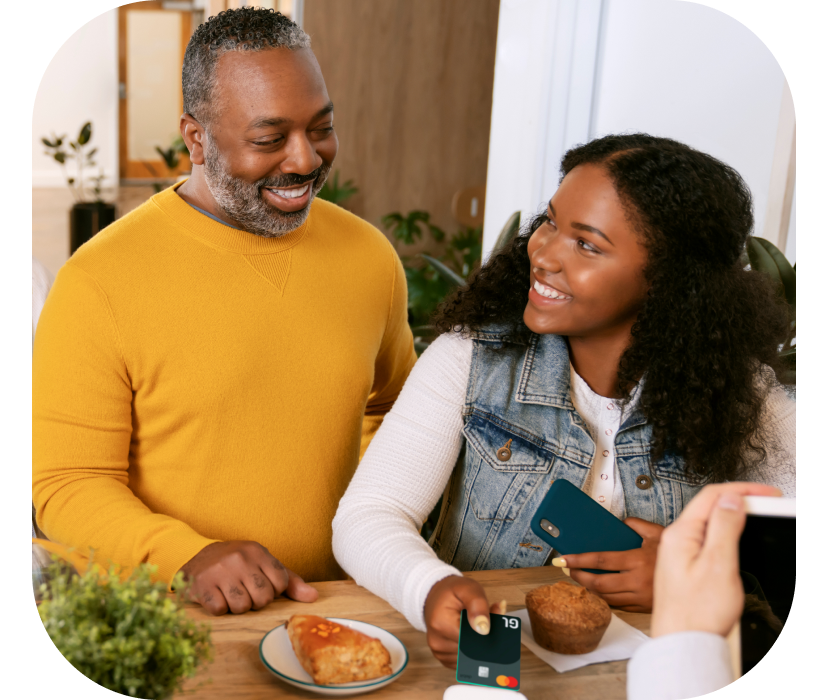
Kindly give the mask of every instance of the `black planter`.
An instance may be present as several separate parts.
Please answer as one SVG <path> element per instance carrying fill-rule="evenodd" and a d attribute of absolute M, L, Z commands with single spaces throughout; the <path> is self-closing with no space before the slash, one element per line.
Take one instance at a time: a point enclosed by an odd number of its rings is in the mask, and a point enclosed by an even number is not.
<path fill-rule="evenodd" d="M 79 202 L 74 205 L 70 211 L 70 255 L 102 229 L 113 222 L 116 217 L 115 204 L 103 202 Z"/>

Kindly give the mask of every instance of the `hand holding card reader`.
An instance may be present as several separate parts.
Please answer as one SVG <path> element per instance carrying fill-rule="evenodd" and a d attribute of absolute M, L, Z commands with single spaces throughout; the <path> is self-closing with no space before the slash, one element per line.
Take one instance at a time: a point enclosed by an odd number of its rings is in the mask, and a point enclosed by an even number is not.
<path fill-rule="evenodd" d="M 624 551 L 640 548 L 644 540 L 635 531 L 571 483 L 561 478 L 553 482 L 531 521 L 531 528 L 536 535 L 562 555 L 612 551 Z M 619 573 L 606 570 L 584 569 L 596 574 Z"/>
<path fill-rule="evenodd" d="M 490 613 L 490 631 L 488 635 L 481 635 L 473 629 L 468 619 L 467 610 L 462 610 L 461 619 L 456 680 L 461 683 L 513 690 L 518 690 L 520 686 L 521 619 L 513 616 Z"/>

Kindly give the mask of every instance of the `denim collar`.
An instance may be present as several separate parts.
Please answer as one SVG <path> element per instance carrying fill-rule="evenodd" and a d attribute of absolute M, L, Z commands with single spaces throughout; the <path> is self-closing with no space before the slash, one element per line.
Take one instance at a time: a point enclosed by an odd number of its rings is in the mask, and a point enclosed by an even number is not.
<path fill-rule="evenodd" d="M 555 335 L 540 335 L 534 334 L 531 339 L 524 356 L 516 393 L 516 401 L 524 403 L 553 406 L 571 411 L 575 410 L 570 397 L 570 362 L 567 343 L 563 337 Z"/>
<path fill-rule="evenodd" d="M 577 414 L 570 397 L 570 362 L 567 342 L 564 337 L 551 334 L 533 334 L 525 351 L 520 372 L 515 398 L 519 403 L 550 406 L 563 409 Z M 474 331 L 470 334 L 474 339 L 486 342 L 504 342 L 508 331 L 507 327 L 491 326 L 483 330 Z M 618 432 L 641 425 L 646 424 L 647 420 L 643 412 L 637 405 L 626 417 Z"/>

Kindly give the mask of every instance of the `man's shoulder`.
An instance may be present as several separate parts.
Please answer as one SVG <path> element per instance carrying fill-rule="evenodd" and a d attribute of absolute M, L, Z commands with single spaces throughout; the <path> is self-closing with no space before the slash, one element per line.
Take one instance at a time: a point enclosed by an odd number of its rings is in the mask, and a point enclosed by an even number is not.
<path fill-rule="evenodd" d="M 73 259 L 79 262 L 94 258 L 109 251 L 114 247 L 129 246 L 132 242 L 139 243 L 148 230 L 152 230 L 166 223 L 172 225 L 171 221 L 157 205 L 154 196 L 117 219 L 86 242 L 73 255 Z"/>
<path fill-rule="evenodd" d="M 355 243 L 360 243 L 387 252 L 393 247 L 387 237 L 375 226 L 349 211 L 333 203 L 316 198 L 312 205 L 312 214 L 314 218 L 314 226 L 324 233 L 329 233 L 341 241 L 351 246 Z M 340 235 L 343 231 L 347 232 L 347 236 Z"/>
<path fill-rule="evenodd" d="M 79 248 L 71 257 L 72 264 L 97 278 L 99 274 L 117 276 L 119 272 L 133 267 L 144 268 L 153 257 L 161 237 L 169 238 L 165 234 L 177 225 L 155 201 L 165 193 L 160 193 L 152 197 L 119 218 L 96 234 Z"/>

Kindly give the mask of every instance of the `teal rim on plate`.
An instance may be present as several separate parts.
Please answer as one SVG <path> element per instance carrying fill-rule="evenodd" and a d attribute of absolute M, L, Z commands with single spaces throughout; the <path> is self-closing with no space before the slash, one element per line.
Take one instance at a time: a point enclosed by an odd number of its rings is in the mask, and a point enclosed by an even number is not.
<path fill-rule="evenodd" d="M 394 673 L 371 682 L 359 685 L 345 684 L 336 684 L 322 685 L 314 683 L 310 683 L 287 675 L 274 668 L 265 658 L 262 651 L 263 644 L 268 637 L 281 628 L 286 626 L 286 621 L 266 633 L 260 642 L 259 649 L 259 655 L 262 662 L 271 672 L 278 676 L 291 682 L 314 688 L 337 689 L 348 690 L 372 687 L 381 683 L 388 683 L 402 673 L 407 666 L 409 659 L 409 654 L 407 648 L 397 636 L 383 628 L 379 628 L 396 639 L 399 643 L 405 653 L 405 658 L 399 670 Z M 363 624 L 369 624 L 358 620 L 354 620 L 346 618 L 333 618 L 331 619 L 352 622 L 357 622 Z M 375 624 L 370 626 L 377 627 Z"/>

